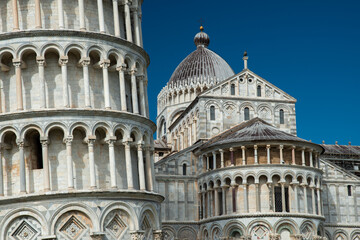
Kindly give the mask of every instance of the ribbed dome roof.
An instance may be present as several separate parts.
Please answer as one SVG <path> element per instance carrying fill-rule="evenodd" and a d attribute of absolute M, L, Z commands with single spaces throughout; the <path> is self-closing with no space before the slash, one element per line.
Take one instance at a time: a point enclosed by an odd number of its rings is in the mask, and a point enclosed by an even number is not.
<path fill-rule="evenodd" d="M 214 52 L 207 48 L 210 42 L 209 36 L 200 28 L 202 30 L 194 37 L 194 42 L 197 47 L 197 49 L 187 56 L 178 66 L 173 73 L 168 83 L 168 84 L 173 85 L 184 85 L 185 83 L 189 84 L 192 82 L 212 82 L 216 83 L 226 79 L 234 75 L 233 71 L 226 61 Z"/>

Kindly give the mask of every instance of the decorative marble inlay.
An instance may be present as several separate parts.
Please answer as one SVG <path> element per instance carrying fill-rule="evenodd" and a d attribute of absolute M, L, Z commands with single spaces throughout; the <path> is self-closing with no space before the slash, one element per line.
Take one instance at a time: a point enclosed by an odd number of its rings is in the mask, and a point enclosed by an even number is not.
<path fill-rule="evenodd" d="M 17 240 L 30 240 L 35 239 L 38 233 L 30 224 L 25 221 L 24 220 L 14 232 L 13 231 L 12 237 Z"/>
<path fill-rule="evenodd" d="M 305 239 L 311 239 L 313 234 L 313 232 L 310 226 L 305 226 L 302 231 L 301 233 L 304 235 Z"/>
<path fill-rule="evenodd" d="M 69 218 L 69 219 L 63 226 L 60 230 L 60 232 L 64 233 L 65 235 L 71 239 L 76 239 L 80 236 L 81 236 L 84 231 L 86 229 L 85 225 L 80 222 L 76 217 L 73 216 Z"/>
<path fill-rule="evenodd" d="M 106 228 L 114 237 L 119 238 L 124 231 L 126 230 L 127 226 L 125 222 L 120 218 L 118 214 L 116 214 L 106 227 Z"/>
<path fill-rule="evenodd" d="M 256 226 L 253 230 L 252 232 L 254 236 L 258 239 L 266 239 L 267 235 L 268 235 L 269 231 L 265 226 L 263 226 L 259 225 L 261 226 Z"/>

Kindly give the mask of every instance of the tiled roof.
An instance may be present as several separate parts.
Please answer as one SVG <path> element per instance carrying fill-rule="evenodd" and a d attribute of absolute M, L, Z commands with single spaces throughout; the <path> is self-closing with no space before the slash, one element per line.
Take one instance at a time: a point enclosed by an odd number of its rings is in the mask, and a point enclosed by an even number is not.
<path fill-rule="evenodd" d="M 285 132 L 271 125 L 263 120 L 259 118 L 254 118 L 242 123 L 212 138 L 207 142 L 200 147 L 203 148 L 211 147 L 217 145 L 235 142 L 243 142 L 266 141 L 290 141 L 297 142 L 312 143 L 291 134 Z"/>
<path fill-rule="evenodd" d="M 360 158 L 360 146 L 344 145 L 333 145 L 321 144 L 321 145 L 325 150 L 324 154 L 331 155 L 358 155 Z"/>

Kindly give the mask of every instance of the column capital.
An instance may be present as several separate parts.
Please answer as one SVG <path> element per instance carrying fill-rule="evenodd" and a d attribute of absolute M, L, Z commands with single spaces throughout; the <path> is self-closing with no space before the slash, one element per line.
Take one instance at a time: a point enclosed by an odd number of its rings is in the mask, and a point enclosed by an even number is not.
<path fill-rule="evenodd" d="M 163 231 L 161 230 L 154 230 L 153 233 L 154 240 L 162 240 L 163 238 Z"/>
<path fill-rule="evenodd" d="M 22 64 L 22 63 L 21 59 L 13 59 L 12 61 L 14 66 L 17 68 L 20 68 Z"/>
<path fill-rule="evenodd" d="M 280 150 L 281 149 L 284 149 L 284 145 L 279 145 Z"/>
<path fill-rule="evenodd" d="M 138 68 L 132 68 L 134 69 L 129 69 L 129 74 L 131 75 L 135 75 L 138 70 L 136 69 Z"/>
<path fill-rule="evenodd" d="M 229 151 L 232 152 L 234 151 L 234 148 L 229 148 Z"/>
<path fill-rule="evenodd" d="M 58 61 L 60 66 L 66 66 L 66 65 L 68 62 L 68 56 L 62 56 L 58 59 L 60 60 Z"/>
<path fill-rule="evenodd" d="M 116 136 L 111 136 L 104 141 L 110 146 L 114 146 L 114 144 L 117 140 Z"/>
<path fill-rule="evenodd" d="M 220 154 L 221 153 L 224 153 L 224 150 L 223 149 L 219 149 Z"/>
<path fill-rule="evenodd" d="M 91 146 L 92 145 L 94 144 L 96 140 L 96 136 L 88 136 L 86 140 L 86 143 Z"/>
<path fill-rule="evenodd" d="M 244 150 L 247 148 L 245 146 L 241 146 L 241 149 Z"/>
<path fill-rule="evenodd" d="M 271 145 L 266 145 L 266 148 L 269 149 L 271 148 Z"/>
<path fill-rule="evenodd" d="M 69 136 L 65 138 L 64 137 L 63 141 L 66 145 L 71 144 L 73 140 L 73 136 Z"/>
<path fill-rule="evenodd" d="M 22 140 L 17 140 L 16 142 L 19 148 L 24 148 L 25 143 L 24 145 L 24 139 L 20 139 Z"/>
<path fill-rule="evenodd" d="M 36 59 L 38 65 L 41 66 L 45 66 L 46 62 L 45 61 L 45 57 L 41 56 L 37 56 Z"/>
<path fill-rule="evenodd" d="M 49 139 L 45 137 L 40 137 L 40 142 L 42 146 L 47 146 L 49 143 Z"/>
<path fill-rule="evenodd" d="M 108 59 L 103 59 L 100 64 L 100 67 L 104 69 L 107 69 L 110 65 L 110 60 Z"/>
<path fill-rule="evenodd" d="M 296 149 L 296 146 L 292 145 L 291 147 L 292 149 Z"/>
<path fill-rule="evenodd" d="M 145 80 L 145 75 L 138 75 L 137 78 L 138 80 L 143 81 Z"/>
<path fill-rule="evenodd" d="M 142 143 L 138 143 L 137 146 L 138 151 L 142 151 L 144 146 L 144 144 Z"/>
<path fill-rule="evenodd" d="M 120 72 L 122 71 L 122 72 L 126 71 L 127 67 L 128 66 L 124 63 L 120 64 L 120 65 L 116 67 L 116 70 Z"/>
<path fill-rule="evenodd" d="M 258 146 L 256 145 L 254 145 L 254 149 L 257 150 L 258 148 Z"/>
<path fill-rule="evenodd" d="M 90 64 L 90 57 L 84 57 L 80 59 L 79 64 L 84 67 L 85 66 L 91 65 Z"/>

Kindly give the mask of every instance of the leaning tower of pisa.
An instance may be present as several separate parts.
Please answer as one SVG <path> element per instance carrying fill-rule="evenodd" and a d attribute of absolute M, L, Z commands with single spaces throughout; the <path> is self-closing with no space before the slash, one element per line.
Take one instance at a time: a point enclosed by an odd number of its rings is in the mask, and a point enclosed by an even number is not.
<path fill-rule="evenodd" d="M 63 239 L 69 240 L 88 239 L 161 239 L 161 224 L 159 219 L 160 203 L 164 198 L 154 192 L 153 153 L 153 133 L 157 127 L 149 120 L 146 69 L 149 63 L 149 57 L 143 49 L 141 23 L 141 0 L 0 0 L 0 7 L 0 163 L 0 239 L 8 240 Z"/>

